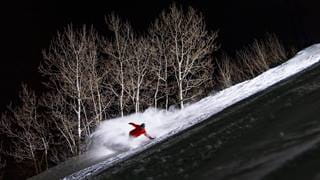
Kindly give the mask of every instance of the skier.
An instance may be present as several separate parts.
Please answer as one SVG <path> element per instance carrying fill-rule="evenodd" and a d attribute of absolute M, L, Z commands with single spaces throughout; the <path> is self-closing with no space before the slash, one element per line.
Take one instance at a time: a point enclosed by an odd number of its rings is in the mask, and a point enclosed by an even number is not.
<path fill-rule="evenodd" d="M 131 137 L 135 137 L 135 138 L 143 134 L 151 140 L 155 138 L 148 135 L 145 129 L 145 124 L 143 123 L 140 125 L 135 124 L 131 122 L 129 124 L 135 127 L 135 129 L 134 129 L 129 132 L 129 136 Z"/>

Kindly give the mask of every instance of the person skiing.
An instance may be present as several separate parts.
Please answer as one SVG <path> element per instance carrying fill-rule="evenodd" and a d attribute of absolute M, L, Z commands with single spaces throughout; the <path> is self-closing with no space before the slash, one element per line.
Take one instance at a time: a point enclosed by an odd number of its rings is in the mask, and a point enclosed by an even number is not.
<path fill-rule="evenodd" d="M 127 124 L 129 124 L 133 126 L 134 126 L 135 129 L 134 129 L 129 132 L 129 136 L 131 137 L 135 137 L 134 138 L 138 137 L 143 134 L 144 135 L 150 139 L 151 140 L 155 138 L 148 135 L 145 129 L 145 124 L 143 123 L 140 125 L 135 124 L 131 122 L 129 123 Z"/>

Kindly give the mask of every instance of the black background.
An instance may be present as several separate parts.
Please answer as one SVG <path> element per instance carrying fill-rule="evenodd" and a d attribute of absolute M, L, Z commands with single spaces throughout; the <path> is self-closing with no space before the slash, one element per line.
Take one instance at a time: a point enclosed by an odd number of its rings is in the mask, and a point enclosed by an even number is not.
<path fill-rule="evenodd" d="M 71 23 L 77 27 L 83 24 L 92 25 L 102 34 L 106 34 L 106 26 L 104 22 L 104 16 L 112 12 L 119 14 L 123 18 L 128 19 L 137 30 L 141 31 L 145 30 L 152 21 L 163 9 L 168 7 L 174 1 L 170 0 L 135 0 L 127 1 L 121 0 L 113 1 L 109 0 L 99 1 L 42 1 L 28 0 L 30 1 L 14 2 L 1 5 L 1 33 L 0 80 L 1 82 L 0 111 L 11 101 L 16 99 L 21 82 L 25 82 L 38 91 L 42 90 L 40 73 L 39 75 L 37 68 L 41 59 L 41 51 L 49 46 L 51 40 L 58 30 L 62 30 L 67 25 Z M 293 45 L 300 49 L 308 46 L 312 44 L 320 42 L 320 14 L 319 16 L 320 3 L 315 0 L 224 0 L 217 1 L 212 0 L 177 0 L 178 5 L 191 6 L 199 10 L 205 15 L 208 27 L 213 30 L 219 29 L 220 33 L 219 40 L 222 46 L 222 49 L 230 53 L 251 42 L 255 38 L 260 38 L 267 32 L 272 32 L 277 34 L 286 45 Z"/>

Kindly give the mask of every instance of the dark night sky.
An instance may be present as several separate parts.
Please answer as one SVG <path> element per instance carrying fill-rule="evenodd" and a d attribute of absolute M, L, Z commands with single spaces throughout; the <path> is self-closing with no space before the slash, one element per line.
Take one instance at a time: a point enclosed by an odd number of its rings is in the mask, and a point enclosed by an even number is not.
<path fill-rule="evenodd" d="M 102 34 L 105 32 L 104 15 L 108 14 L 113 11 L 121 16 L 130 20 L 134 27 L 140 30 L 144 30 L 153 19 L 165 8 L 171 4 L 172 0 L 133 0 L 129 1 L 119 0 L 115 1 L 107 0 L 94 2 L 94 1 L 79 2 L 75 1 L 68 1 L 68 3 L 61 1 L 50 1 L 45 0 L 41 1 L 29 0 L 30 1 L 16 2 L 2 6 L 1 17 L 1 36 L 2 50 L 0 63 L 1 71 L 1 82 L 0 111 L 7 104 L 17 96 L 17 92 L 21 82 L 26 82 L 34 88 L 40 90 L 40 76 L 37 72 L 37 67 L 41 58 L 41 50 L 47 48 L 52 38 L 56 32 L 72 22 L 75 26 L 84 24 L 93 25 Z M 206 18 L 208 26 L 212 29 L 220 29 L 220 35 L 219 40 L 224 50 L 231 52 L 250 42 L 255 38 L 259 38 L 267 32 L 274 32 L 287 44 L 296 46 L 302 48 L 314 43 L 320 42 L 320 22 L 319 3 L 315 0 L 222 0 L 218 1 L 214 0 L 178 0 L 176 4 L 190 5 L 202 11 Z"/>

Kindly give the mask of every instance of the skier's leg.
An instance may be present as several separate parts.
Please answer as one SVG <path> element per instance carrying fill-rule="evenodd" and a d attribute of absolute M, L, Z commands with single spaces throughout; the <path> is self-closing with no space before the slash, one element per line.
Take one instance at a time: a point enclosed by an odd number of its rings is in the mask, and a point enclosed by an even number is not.
<path fill-rule="evenodd" d="M 131 141 L 132 141 L 134 137 L 130 134 L 129 133 L 128 140 Z"/>

